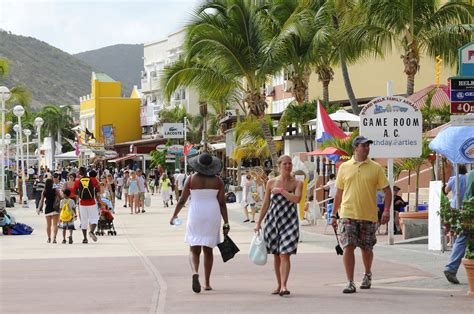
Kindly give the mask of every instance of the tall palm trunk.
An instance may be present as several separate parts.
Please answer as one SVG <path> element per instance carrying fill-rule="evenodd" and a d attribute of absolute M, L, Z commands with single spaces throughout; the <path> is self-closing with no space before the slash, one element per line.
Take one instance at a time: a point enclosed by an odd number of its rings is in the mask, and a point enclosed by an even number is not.
<path fill-rule="evenodd" d="M 415 76 L 417 72 L 418 72 L 420 68 L 420 63 L 419 65 L 420 59 L 418 49 L 416 41 L 412 41 L 407 47 L 405 51 L 405 54 L 401 56 L 404 64 L 404 71 L 407 76 L 407 95 L 412 95 L 414 92 Z"/>
<path fill-rule="evenodd" d="M 328 80 L 324 80 L 323 82 L 322 80 L 323 90 L 323 99 L 327 104 L 329 101 L 329 85 L 330 81 Z"/>
<path fill-rule="evenodd" d="M 339 54 L 340 56 L 340 60 L 341 68 L 345 86 L 350 103 L 354 114 L 358 115 L 359 114 L 359 110 L 355 95 L 352 87 L 346 62 L 345 63 L 345 58 L 343 57 L 341 52 Z"/>
<path fill-rule="evenodd" d="M 276 175 L 278 173 L 278 169 L 277 160 L 278 158 L 275 144 L 269 127 L 266 121 L 264 116 L 259 118 L 264 135 L 266 141 L 270 152 L 272 163 L 273 170 Z"/>
<path fill-rule="evenodd" d="M 310 149 L 308 143 L 308 139 L 306 127 L 305 125 L 302 125 L 301 128 L 304 142 L 306 151 L 309 152 L 310 152 Z"/>

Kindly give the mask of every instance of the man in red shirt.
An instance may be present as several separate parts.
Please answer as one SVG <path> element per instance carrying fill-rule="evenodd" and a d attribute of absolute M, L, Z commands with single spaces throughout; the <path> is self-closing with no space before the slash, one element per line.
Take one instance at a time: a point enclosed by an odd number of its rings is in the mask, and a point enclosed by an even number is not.
<path fill-rule="evenodd" d="M 79 205 L 79 212 L 81 224 L 81 228 L 84 236 L 83 243 L 88 243 L 87 234 L 87 227 L 90 225 L 89 235 L 94 242 L 97 241 L 97 237 L 94 232 L 97 226 L 99 215 L 96 199 L 99 200 L 99 185 L 97 180 L 94 175 L 94 170 L 90 171 L 90 176 L 87 176 L 87 172 L 85 167 L 81 167 L 79 170 L 79 178 L 76 180 L 73 188 L 80 200 Z"/>

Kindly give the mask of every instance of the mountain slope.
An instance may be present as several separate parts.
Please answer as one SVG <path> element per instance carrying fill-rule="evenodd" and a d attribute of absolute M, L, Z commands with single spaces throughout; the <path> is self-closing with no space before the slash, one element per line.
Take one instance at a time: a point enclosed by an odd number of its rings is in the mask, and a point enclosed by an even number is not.
<path fill-rule="evenodd" d="M 115 80 L 122 82 L 122 94 L 129 96 L 133 86 L 134 85 L 140 86 L 140 74 L 143 67 L 143 59 L 144 52 L 142 44 L 120 44 L 84 52 L 73 55 L 102 72 L 106 73 Z"/>
<path fill-rule="evenodd" d="M 90 93 L 90 81 L 93 68 L 71 55 L 34 38 L 15 35 L 4 31 L 0 30 L 0 57 L 8 59 L 10 63 L 10 76 L 0 83 L 9 87 L 20 85 L 24 85 L 32 94 L 32 100 L 30 106 L 33 109 L 38 109 L 46 104 L 63 105 L 75 105 L 79 104 L 79 97 Z"/>

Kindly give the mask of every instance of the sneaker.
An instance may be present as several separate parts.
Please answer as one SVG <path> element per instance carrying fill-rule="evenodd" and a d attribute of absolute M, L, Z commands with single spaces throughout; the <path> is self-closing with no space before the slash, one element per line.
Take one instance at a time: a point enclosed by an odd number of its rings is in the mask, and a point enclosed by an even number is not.
<path fill-rule="evenodd" d="M 87 239 L 83 239 L 82 243 L 85 244 L 89 243 L 88 242 L 88 240 Z"/>
<path fill-rule="evenodd" d="M 63 239 L 62 242 L 62 244 L 66 244 L 67 243 L 65 239 Z"/>
<path fill-rule="evenodd" d="M 73 244 L 73 240 L 72 236 L 69 236 L 68 240 L 69 238 L 69 244 Z"/>
<path fill-rule="evenodd" d="M 370 273 L 365 273 L 360 288 L 361 289 L 370 289 L 371 287 L 371 278 L 372 274 Z"/>
<path fill-rule="evenodd" d="M 128 206 L 126 204 L 122 206 L 125 208 Z"/>
<path fill-rule="evenodd" d="M 93 232 L 89 232 L 89 235 L 91 239 L 95 242 L 97 241 L 97 237 Z"/>
<path fill-rule="evenodd" d="M 445 276 L 447 280 L 451 283 L 456 284 L 460 284 L 459 280 L 457 278 L 455 273 L 447 271 L 444 271 Z"/>
<path fill-rule="evenodd" d="M 350 281 L 347 285 L 345 289 L 344 288 L 343 293 L 355 293 L 356 291 L 356 287 L 352 281 Z"/>

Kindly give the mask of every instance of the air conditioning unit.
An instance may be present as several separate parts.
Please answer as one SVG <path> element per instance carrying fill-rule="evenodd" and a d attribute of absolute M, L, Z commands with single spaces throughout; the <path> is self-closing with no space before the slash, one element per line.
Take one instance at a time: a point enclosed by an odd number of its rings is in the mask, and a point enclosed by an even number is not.
<path fill-rule="evenodd" d="M 293 88 L 293 82 L 288 80 L 287 80 L 283 82 L 283 88 L 285 92 L 291 92 Z"/>
<path fill-rule="evenodd" d="M 268 96 L 272 95 L 274 91 L 274 87 L 272 86 L 266 86 L 266 90 L 265 92 L 266 96 Z"/>

